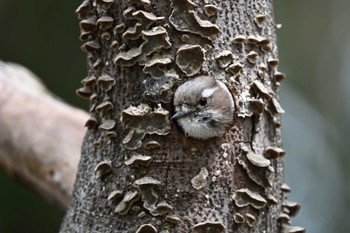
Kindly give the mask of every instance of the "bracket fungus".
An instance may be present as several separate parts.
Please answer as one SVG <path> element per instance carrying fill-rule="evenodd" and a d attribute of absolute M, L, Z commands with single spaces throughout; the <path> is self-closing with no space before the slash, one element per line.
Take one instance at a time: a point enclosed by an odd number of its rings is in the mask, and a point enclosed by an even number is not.
<path fill-rule="evenodd" d="M 116 123 L 114 120 L 107 120 L 103 122 L 99 127 L 100 129 L 105 130 L 111 130 L 115 127 Z"/>
<path fill-rule="evenodd" d="M 256 221 L 256 217 L 253 215 L 249 213 L 246 213 L 245 216 L 246 221 L 248 225 L 248 226 L 252 227 L 255 221 Z"/>
<path fill-rule="evenodd" d="M 96 84 L 96 80 L 97 80 L 95 76 L 88 76 L 84 78 L 81 82 L 84 86 L 89 87 L 91 87 L 95 85 Z"/>
<path fill-rule="evenodd" d="M 99 29 L 103 30 L 103 31 L 108 29 L 112 27 L 114 19 L 112 17 L 108 16 L 103 16 L 99 18 L 96 22 L 97 27 L 99 27 Z"/>
<path fill-rule="evenodd" d="M 284 182 L 281 186 L 281 191 L 286 193 L 290 193 L 291 191 L 291 190 L 290 186 L 285 183 Z"/>
<path fill-rule="evenodd" d="M 81 98 L 85 99 L 89 99 L 93 93 L 91 88 L 85 86 L 83 87 L 82 87 L 76 90 L 76 95 L 80 97 Z"/>
<path fill-rule="evenodd" d="M 238 35 L 236 36 L 232 39 L 232 43 L 237 44 L 241 44 L 245 42 L 247 38 L 245 37 L 247 36 L 242 35 Z"/>
<path fill-rule="evenodd" d="M 155 209 L 155 204 L 159 198 L 154 189 L 156 185 L 157 186 L 161 184 L 161 182 L 151 177 L 145 176 L 147 177 L 143 177 L 135 181 L 133 185 L 138 188 L 141 194 L 144 208 L 151 211 Z"/>
<path fill-rule="evenodd" d="M 111 44 L 110 43 L 110 48 L 115 50 L 119 48 L 119 42 L 117 40 L 113 40 Z"/>
<path fill-rule="evenodd" d="M 235 213 L 234 216 L 234 221 L 239 224 L 244 223 L 246 221 L 245 217 L 241 214 L 239 213 Z"/>
<path fill-rule="evenodd" d="M 220 29 L 214 24 L 207 20 L 200 19 L 196 12 L 192 10 L 198 5 L 189 0 L 171 0 L 172 3 L 171 6 L 173 10 L 169 18 L 170 23 L 179 31 L 186 32 L 190 32 L 199 35 L 204 38 L 212 40 L 216 38 L 220 33 Z"/>
<path fill-rule="evenodd" d="M 147 56 L 160 49 L 165 48 L 165 49 L 170 48 L 171 44 L 166 29 L 160 26 L 158 27 L 154 27 L 149 30 L 142 30 L 142 39 L 145 41 L 138 47 L 134 47 L 125 52 L 121 52 L 115 57 L 114 62 L 117 65 L 129 67 L 144 59 Z"/>
<path fill-rule="evenodd" d="M 275 159 L 281 157 L 285 155 L 285 150 L 281 149 L 283 148 L 268 146 L 265 150 L 265 157 L 269 159 Z"/>
<path fill-rule="evenodd" d="M 271 99 L 272 97 L 272 91 L 270 91 L 265 87 L 263 83 L 258 80 L 255 80 L 252 85 L 252 89 L 253 88 L 258 92 L 264 96 L 268 98 L 266 99 Z"/>
<path fill-rule="evenodd" d="M 89 0 L 84 0 L 79 6 L 76 10 L 75 12 L 78 14 L 78 18 L 81 19 L 83 19 L 88 16 L 88 14 L 91 8 L 92 8 Z"/>
<path fill-rule="evenodd" d="M 106 160 L 104 161 L 100 161 L 102 162 L 98 163 L 94 170 L 97 180 L 98 179 L 102 178 L 103 176 L 111 172 L 112 170 L 112 165 L 110 160 Z"/>
<path fill-rule="evenodd" d="M 177 217 L 172 215 L 166 215 L 165 218 L 165 220 L 169 222 L 175 224 L 183 222 L 180 220 L 181 219 Z"/>
<path fill-rule="evenodd" d="M 246 161 L 247 159 L 242 156 L 238 156 L 237 159 L 238 164 L 242 167 L 250 179 L 255 183 L 264 188 L 269 187 L 271 186 L 271 182 L 269 179 L 269 175 L 271 171 L 268 169 L 272 166 L 264 167 L 259 167 L 254 165 L 250 162 Z"/>
<path fill-rule="evenodd" d="M 148 150 L 153 149 L 160 147 L 160 143 L 154 140 L 150 140 L 150 141 L 145 142 L 143 146 L 144 148 Z"/>
<path fill-rule="evenodd" d="M 264 198 L 259 194 L 248 189 L 244 188 L 243 188 L 234 192 L 232 198 L 235 202 L 235 204 L 239 207 L 244 207 L 250 205 L 256 209 L 261 209 L 265 207 L 267 203 L 266 199 Z"/>
<path fill-rule="evenodd" d="M 101 46 L 98 41 L 89 41 L 85 43 L 81 46 L 82 51 L 89 53 L 95 52 L 99 52 L 101 48 Z"/>
<path fill-rule="evenodd" d="M 125 29 L 125 24 L 123 23 L 119 23 L 121 24 L 116 25 L 113 30 L 113 34 L 115 35 L 119 33 L 122 33 Z"/>
<path fill-rule="evenodd" d="M 137 229 L 136 233 L 158 233 L 158 231 L 153 225 L 149 224 L 145 224 L 141 226 L 140 226 L 138 230 Z"/>
<path fill-rule="evenodd" d="M 97 122 L 96 118 L 92 117 L 90 117 L 86 122 L 84 126 L 88 128 L 89 129 L 95 128 L 97 126 Z"/>
<path fill-rule="evenodd" d="M 151 177 L 143 177 L 139 179 L 134 182 L 134 186 L 139 187 L 146 185 L 160 185 L 161 183 L 161 182 Z"/>
<path fill-rule="evenodd" d="M 203 64 L 205 60 L 205 50 L 199 45 L 191 45 L 185 44 L 187 45 L 183 45 L 178 49 L 176 59 L 176 63 L 179 68 L 188 76 L 192 76 L 198 73 L 202 67 Z"/>
<path fill-rule="evenodd" d="M 260 63 L 259 66 L 259 71 L 264 72 L 268 71 L 268 66 L 264 63 Z"/>
<path fill-rule="evenodd" d="M 256 36 L 252 35 L 247 37 L 247 43 L 263 46 L 269 45 L 270 41 L 268 38 L 260 36 Z"/>
<path fill-rule="evenodd" d="M 252 44 L 256 44 L 256 46 L 259 42 L 259 41 L 258 37 L 254 35 L 249 35 L 251 36 L 248 36 L 246 41 L 248 42 L 246 43 Z"/>
<path fill-rule="evenodd" d="M 142 31 L 142 35 L 143 39 L 148 43 L 144 43 L 143 50 L 146 55 L 150 55 L 153 52 L 159 49 L 165 48 L 169 48 L 172 44 L 170 43 L 170 39 L 166 30 L 164 27 L 158 26 L 159 27 L 154 27 L 151 29 Z"/>
<path fill-rule="evenodd" d="M 289 226 L 287 225 L 283 227 L 282 233 L 305 233 L 305 229 L 301 227 L 297 226 Z"/>
<path fill-rule="evenodd" d="M 154 216 L 163 216 L 167 214 L 173 210 L 173 207 L 169 204 L 164 201 L 162 201 L 156 205 L 155 209 L 151 211 L 151 214 Z"/>
<path fill-rule="evenodd" d="M 116 138 L 117 137 L 117 133 L 113 130 L 109 130 L 106 132 L 106 136 L 110 139 L 112 140 Z"/>
<path fill-rule="evenodd" d="M 130 191 L 126 193 L 120 203 L 116 206 L 115 211 L 115 212 L 120 214 L 121 215 L 125 215 L 131 208 L 134 202 L 136 202 L 140 197 L 139 193 L 136 191 L 132 192 Z"/>
<path fill-rule="evenodd" d="M 216 61 L 219 63 L 220 68 L 225 68 L 230 65 L 231 62 L 233 61 L 234 57 L 233 53 L 231 51 L 227 50 L 224 50 L 219 53 L 219 54 L 215 56 Z"/>
<path fill-rule="evenodd" d="M 214 5 L 210 4 L 204 6 L 204 11 L 206 15 L 210 17 L 216 15 L 220 10 L 220 8 Z"/>
<path fill-rule="evenodd" d="M 274 73 L 274 77 L 277 82 L 281 82 L 284 78 L 285 80 L 286 75 L 284 73 L 277 71 Z"/>
<path fill-rule="evenodd" d="M 272 99 L 272 104 L 274 108 L 274 109 L 278 114 L 282 114 L 286 112 L 285 111 L 281 106 L 278 100 L 274 97 Z"/>
<path fill-rule="evenodd" d="M 196 233 L 223 233 L 225 229 L 225 227 L 222 223 L 218 222 L 207 221 L 197 224 L 193 227 L 193 231 Z"/>
<path fill-rule="evenodd" d="M 278 222 L 285 223 L 289 223 L 290 221 L 290 216 L 286 213 L 282 213 L 278 215 L 277 220 Z"/>
<path fill-rule="evenodd" d="M 240 75 L 241 70 L 243 69 L 243 65 L 239 62 L 235 62 L 237 63 L 234 63 L 230 65 L 226 68 L 227 71 L 231 73 L 231 74 L 236 76 Z"/>
<path fill-rule="evenodd" d="M 255 16 L 255 22 L 257 26 L 261 28 L 264 24 L 265 20 L 266 22 L 267 16 L 263 14 L 259 14 Z"/>
<path fill-rule="evenodd" d="M 139 47 L 134 47 L 125 52 L 121 52 L 115 57 L 114 62 L 117 65 L 129 67 L 133 65 L 139 61 L 141 57 L 142 53 L 142 45 Z"/>
<path fill-rule="evenodd" d="M 160 106 L 156 109 L 152 110 L 150 106 L 146 104 L 141 104 L 136 107 L 132 106 L 122 111 L 121 120 L 126 129 L 130 129 L 128 134 L 123 141 L 127 149 L 136 149 L 142 146 L 142 140 L 146 134 L 167 135 L 170 131 L 169 112 Z"/>
<path fill-rule="evenodd" d="M 101 75 L 97 80 L 97 84 L 102 90 L 107 91 L 111 90 L 114 85 L 116 84 L 116 80 L 110 76 L 108 75 Z"/>
<path fill-rule="evenodd" d="M 97 101 L 97 95 L 98 94 L 94 93 L 89 97 L 91 98 L 89 98 L 91 103 L 95 101 L 96 99 Z M 93 111 L 92 109 L 90 112 Z M 93 106 L 93 108 L 94 108 L 94 107 Z"/>
<path fill-rule="evenodd" d="M 100 148 L 102 144 L 100 139 L 98 139 L 93 142 L 93 147 L 98 148 Z"/>
<path fill-rule="evenodd" d="M 81 41 L 85 41 L 89 39 L 91 39 L 92 32 L 81 31 L 79 38 Z"/>
<path fill-rule="evenodd" d="M 148 29 L 155 22 L 164 19 L 164 17 L 158 17 L 151 13 L 142 10 L 138 10 L 136 11 L 131 13 L 127 18 L 128 19 L 135 20 L 139 21 L 132 27 L 127 28 L 125 32 L 122 35 L 123 40 L 134 40 L 138 39 L 141 35 L 141 32 Z"/>
<path fill-rule="evenodd" d="M 108 201 L 109 202 L 113 202 L 117 200 L 118 199 L 123 197 L 123 192 L 120 190 L 116 190 L 112 191 L 109 195 L 107 199 Z"/>
<path fill-rule="evenodd" d="M 257 52 L 253 51 L 250 51 L 246 56 L 247 60 L 252 64 L 255 64 L 259 56 Z"/>
<path fill-rule="evenodd" d="M 161 107 L 156 108 L 153 110 L 149 105 L 145 104 L 141 104 L 136 107 L 132 106 L 122 111 L 121 121 L 125 127 L 129 129 L 133 129 L 148 134 L 167 135 L 170 131 L 169 112 Z"/>
<path fill-rule="evenodd" d="M 255 99 L 250 100 L 250 105 L 254 113 L 261 114 L 264 112 L 265 108 L 265 104 L 261 98 L 257 99 L 253 98 Z"/>
<path fill-rule="evenodd" d="M 250 152 L 246 154 L 246 156 L 250 162 L 254 165 L 258 167 L 266 167 L 270 165 L 271 164 L 270 160 L 269 160 L 265 158 L 261 155 L 256 153 Z"/>
<path fill-rule="evenodd" d="M 191 180 L 192 187 L 197 190 L 199 190 L 203 188 L 207 185 L 208 181 L 207 180 L 209 173 L 207 169 L 208 168 L 202 167 L 199 173 L 194 177 Z"/>
<path fill-rule="evenodd" d="M 267 61 L 268 65 L 272 68 L 274 68 L 279 64 L 279 60 L 275 58 L 269 58 Z"/>
<path fill-rule="evenodd" d="M 96 106 L 95 111 L 100 114 L 104 116 L 108 114 L 110 111 L 114 109 L 114 105 L 109 101 L 105 101 Z"/>
<path fill-rule="evenodd" d="M 271 194 L 269 194 L 266 198 L 269 203 L 269 204 L 273 205 L 278 204 L 278 202 L 276 198 Z"/>
<path fill-rule="evenodd" d="M 288 213 L 290 217 L 294 217 L 299 213 L 301 206 L 297 202 L 287 201 L 287 200 L 283 202 L 283 207 L 285 207 L 288 211 Z"/>
<path fill-rule="evenodd" d="M 99 57 L 92 65 L 92 69 L 96 72 L 100 71 L 100 69 L 102 65 L 102 61 Z M 105 35 L 107 34 L 105 33 L 110 34 L 106 32 L 104 33 L 103 33 L 101 37 L 104 38 L 104 34 Z"/>
<path fill-rule="evenodd" d="M 138 132 L 135 130 L 130 130 L 123 140 L 123 144 L 125 149 L 131 150 L 135 150 L 141 147 L 142 145 L 142 141 L 146 134 L 142 132 Z"/>
<path fill-rule="evenodd" d="M 83 32 L 87 32 L 92 33 L 92 31 L 96 30 L 97 25 L 96 24 L 96 19 L 95 17 L 92 17 L 88 18 L 81 20 L 79 24 L 80 28 Z"/>
<path fill-rule="evenodd" d="M 160 78 L 167 72 L 165 70 L 161 69 L 161 66 L 165 66 L 170 64 L 172 63 L 172 59 L 169 54 L 162 55 L 156 54 L 155 56 L 146 61 L 144 64 L 143 72 L 148 73 L 153 77 Z"/>
<path fill-rule="evenodd" d="M 146 167 L 150 165 L 152 158 L 151 156 L 145 156 L 140 154 L 134 153 L 131 158 L 125 161 L 125 164 L 130 167 L 139 167 L 141 166 Z"/>
<path fill-rule="evenodd" d="M 258 45 L 263 46 L 264 49 L 264 46 L 269 46 L 270 42 L 271 42 L 269 38 L 261 36 L 259 36 L 257 37 L 258 41 Z"/>
<path fill-rule="evenodd" d="M 261 45 L 261 50 L 266 53 L 268 53 L 272 51 L 272 46 L 271 48 L 270 44 L 263 44 L 265 45 Z"/>

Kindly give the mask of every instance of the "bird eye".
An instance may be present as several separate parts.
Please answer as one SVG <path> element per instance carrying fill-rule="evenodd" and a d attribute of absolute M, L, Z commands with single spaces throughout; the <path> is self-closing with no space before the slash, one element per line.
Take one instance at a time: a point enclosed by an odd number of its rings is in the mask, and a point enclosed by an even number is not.
<path fill-rule="evenodd" d="M 207 98 L 201 98 L 198 103 L 200 106 L 205 106 L 207 103 Z"/>

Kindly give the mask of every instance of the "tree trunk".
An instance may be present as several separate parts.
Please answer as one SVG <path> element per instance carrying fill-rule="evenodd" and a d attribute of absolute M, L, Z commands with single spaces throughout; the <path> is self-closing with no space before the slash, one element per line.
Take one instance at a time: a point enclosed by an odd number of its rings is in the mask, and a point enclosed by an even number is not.
<path fill-rule="evenodd" d="M 83 80 L 83 87 L 77 91 L 79 95 L 90 98 L 91 119 L 86 123 L 89 129 L 84 140 L 80 164 L 70 208 L 61 227 L 61 232 L 200 232 L 302 232 L 302 229 L 286 227 L 289 219 L 295 212 L 285 201 L 285 191 L 289 191 L 283 183 L 283 155 L 280 125 L 280 114 L 284 112 L 278 101 L 278 87 L 284 75 L 276 70 L 278 65 L 275 26 L 272 9 L 272 1 L 174 0 L 168 1 L 150 0 L 85 0 L 77 10 L 81 23 L 81 39 L 88 41 L 81 47 L 88 55 L 88 77 Z M 210 75 L 225 82 L 232 92 L 235 99 L 236 108 L 234 124 L 225 136 L 207 140 L 197 140 L 185 137 L 171 121 L 173 92 L 182 82 L 201 75 Z"/>

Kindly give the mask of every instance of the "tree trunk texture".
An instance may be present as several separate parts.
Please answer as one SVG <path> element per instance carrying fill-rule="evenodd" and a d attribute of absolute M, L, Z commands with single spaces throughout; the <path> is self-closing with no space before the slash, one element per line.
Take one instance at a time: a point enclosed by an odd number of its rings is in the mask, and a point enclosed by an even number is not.
<path fill-rule="evenodd" d="M 284 75 L 276 70 L 278 65 L 275 26 L 271 0 L 203 0 L 118 0 L 85 0 L 77 10 L 80 19 L 81 39 L 87 41 L 82 47 L 88 58 L 88 75 L 82 82 L 84 86 L 77 91 L 78 95 L 90 99 L 91 118 L 87 122 L 88 131 L 83 144 L 81 159 L 70 208 L 61 227 L 61 232 L 123 232 L 127 233 L 174 232 L 216 233 L 227 232 L 303 232 L 302 228 L 288 226 L 289 218 L 297 212 L 298 206 L 285 202 L 288 187 L 284 183 L 280 115 L 283 111 L 278 100 L 278 88 Z M 201 75 L 210 75 L 225 82 L 234 96 L 236 108 L 234 124 L 225 136 L 203 141 L 185 137 L 171 121 L 173 92 L 182 82 Z"/>

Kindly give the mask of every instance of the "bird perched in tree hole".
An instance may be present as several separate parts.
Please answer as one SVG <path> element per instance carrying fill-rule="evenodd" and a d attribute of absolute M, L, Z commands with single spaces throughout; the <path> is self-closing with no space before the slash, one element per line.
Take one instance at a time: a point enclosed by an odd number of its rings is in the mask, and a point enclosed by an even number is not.
<path fill-rule="evenodd" d="M 235 107 L 232 95 L 224 83 L 210 76 L 201 76 L 188 81 L 179 86 L 174 95 L 174 106 L 175 112 L 171 119 L 176 121 L 179 126 L 186 136 L 201 139 L 206 139 L 223 135 L 232 124 Z"/>

